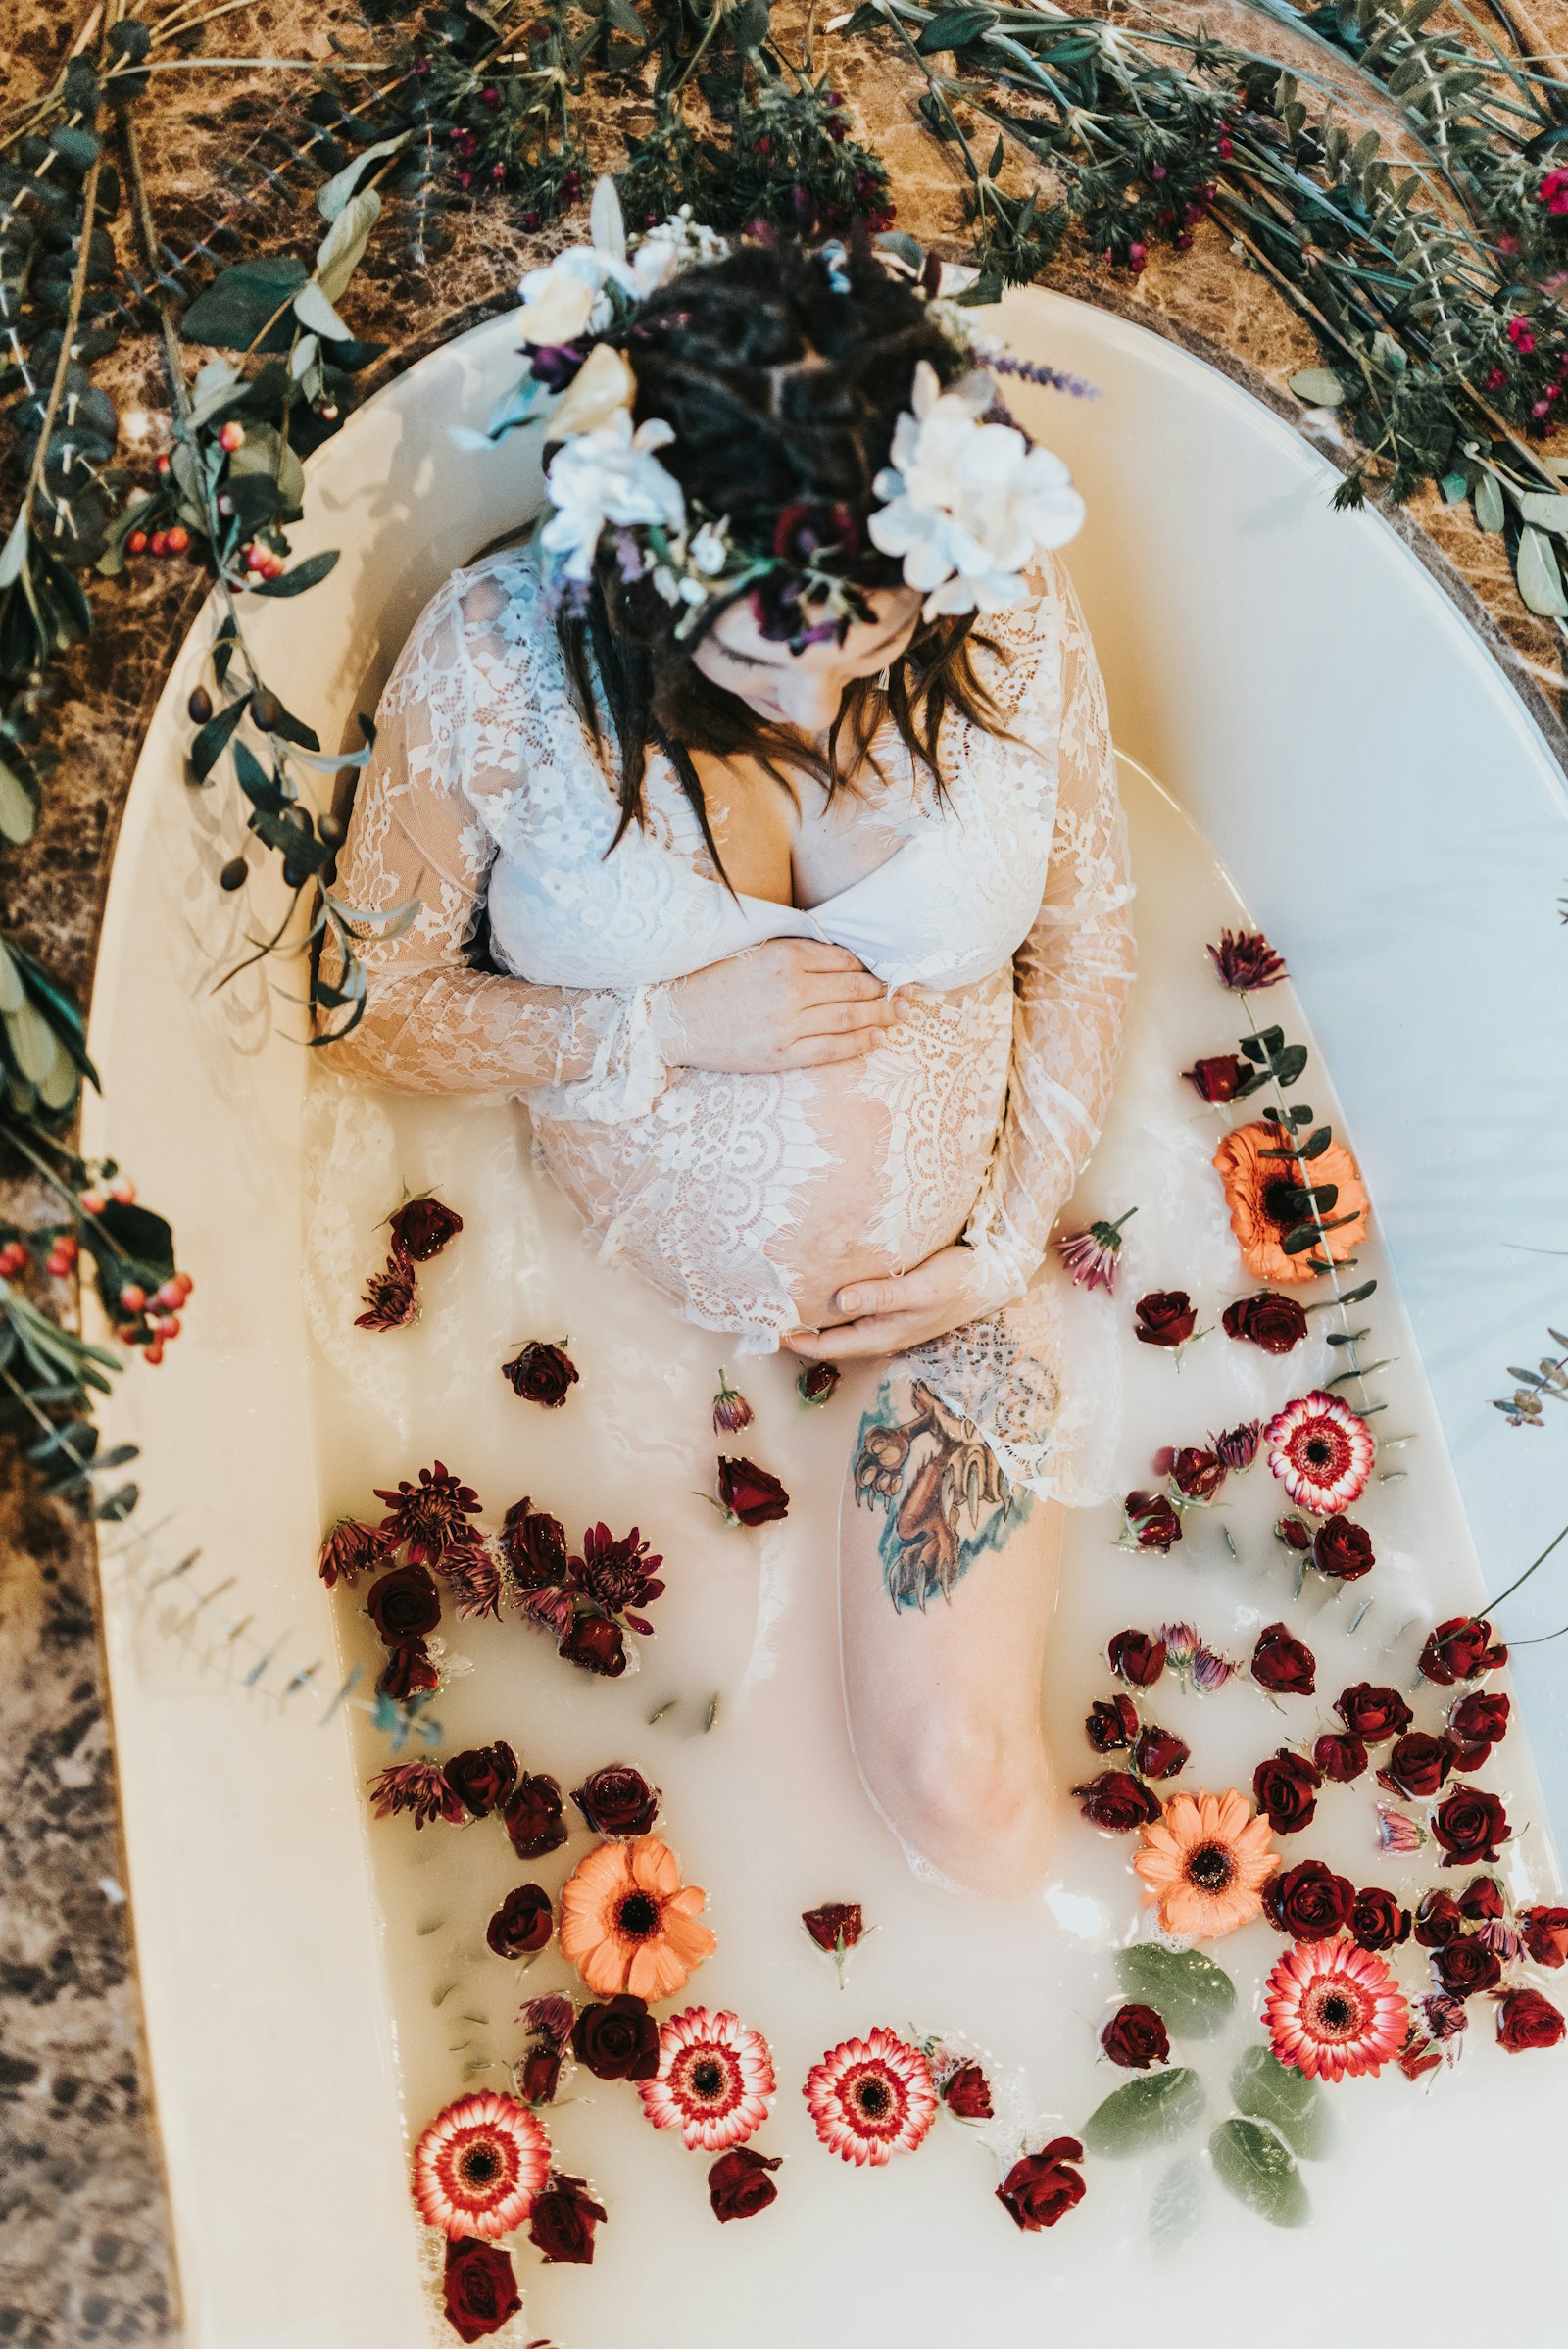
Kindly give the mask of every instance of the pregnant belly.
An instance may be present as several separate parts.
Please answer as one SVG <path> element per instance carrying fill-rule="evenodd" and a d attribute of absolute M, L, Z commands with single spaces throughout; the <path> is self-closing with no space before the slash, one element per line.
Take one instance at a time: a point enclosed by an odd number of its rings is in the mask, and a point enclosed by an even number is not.
<path fill-rule="evenodd" d="M 624 1256 L 707 1326 L 737 1333 L 747 1348 L 770 1348 L 785 1330 L 838 1319 L 832 1298 L 849 1280 L 910 1267 L 959 1236 L 983 1179 L 1005 1094 L 1011 1020 L 1010 970 L 964 990 L 917 997 L 915 1012 L 862 1060 L 772 1077 L 679 1071 L 650 1115 L 617 1127 L 539 1120 L 539 1140 L 551 1172 L 610 1250 Z"/>

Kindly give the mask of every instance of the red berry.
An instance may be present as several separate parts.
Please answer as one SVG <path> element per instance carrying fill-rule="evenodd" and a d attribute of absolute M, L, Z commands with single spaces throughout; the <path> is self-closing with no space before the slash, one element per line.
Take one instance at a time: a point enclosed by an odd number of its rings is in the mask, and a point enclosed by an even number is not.
<path fill-rule="evenodd" d="M 162 476 L 167 476 L 171 468 L 171 462 L 168 454 L 161 454 L 156 461 L 156 470 Z"/>
<path fill-rule="evenodd" d="M 150 543 L 150 551 L 156 557 L 162 557 L 168 552 L 169 540 L 167 531 L 159 530 L 153 533 Z"/>
<path fill-rule="evenodd" d="M 242 446 L 245 438 L 244 426 L 232 418 L 222 426 L 219 436 L 220 445 L 226 453 L 232 453 Z"/>
<path fill-rule="evenodd" d="M 182 1271 L 173 1276 L 172 1286 L 179 1290 L 182 1300 L 188 1297 L 193 1291 L 195 1284 L 192 1276 Z"/>
<path fill-rule="evenodd" d="M 165 1339 L 172 1339 L 180 1333 L 181 1324 L 178 1315 L 169 1314 L 153 1318 L 152 1326 L 159 1336 Z"/>
<path fill-rule="evenodd" d="M 146 550 L 149 542 L 148 535 L 145 531 L 138 529 L 130 532 L 125 541 L 127 552 L 133 555 L 139 555 Z"/>
<path fill-rule="evenodd" d="M 141 1284 L 129 1283 L 121 1290 L 120 1302 L 122 1309 L 129 1313 L 140 1314 L 147 1304 L 147 1295 Z"/>
<path fill-rule="evenodd" d="M 143 1349 L 143 1359 L 149 1364 L 155 1366 L 163 1361 L 165 1348 L 163 1340 L 156 1338 Z"/>
<path fill-rule="evenodd" d="M 136 1194 L 134 1183 L 127 1178 L 120 1177 L 115 1180 L 110 1187 L 110 1197 L 119 1203 L 127 1204 L 134 1200 Z"/>

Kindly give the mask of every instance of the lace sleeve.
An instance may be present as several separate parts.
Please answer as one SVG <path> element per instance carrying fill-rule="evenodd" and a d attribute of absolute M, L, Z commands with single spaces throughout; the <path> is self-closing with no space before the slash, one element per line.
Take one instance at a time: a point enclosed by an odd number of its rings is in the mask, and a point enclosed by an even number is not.
<path fill-rule="evenodd" d="M 404 1090 L 484 1093 L 530 1092 L 557 1115 L 610 1121 L 642 1115 L 662 1091 L 668 1073 L 651 1033 L 655 990 L 612 991 L 547 987 L 475 969 L 467 960 L 495 850 L 494 823 L 515 824 L 527 790 L 521 724 L 527 702 L 526 667 L 498 625 L 509 602 L 503 579 L 480 569 L 455 575 L 430 603 L 399 660 L 379 705 L 376 748 L 359 786 L 333 894 L 359 915 L 385 914 L 417 902 L 411 923 L 352 924 L 368 982 L 366 1012 L 350 1037 L 325 1049 L 337 1069 Z M 334 980 L 342 963 L 331 946 L 322 968 Z"/>
<path fill-rule="evenodd" d="M 1132 892 L 1103 682 L 1077 598 L 1063 564 L 1050 559 L 1059 626 L 1059 693 L 1025 692 L 1012 722 L 1027 736 L 1031 722 L 1058 723 L 1056 810 L 1048 879 L 1039 914 L 1014 958 L 1013 1046 L 1006 1103 L 993 1159 L 964 1236 L 986 1259 L 980 1271 L 987 1297 L 996 1304 L 1020 1295 L 1046 1254 L 1052 1227 L 1098 1139 L 1119 1054 L 1136 953 L 1128 908 Z"/>

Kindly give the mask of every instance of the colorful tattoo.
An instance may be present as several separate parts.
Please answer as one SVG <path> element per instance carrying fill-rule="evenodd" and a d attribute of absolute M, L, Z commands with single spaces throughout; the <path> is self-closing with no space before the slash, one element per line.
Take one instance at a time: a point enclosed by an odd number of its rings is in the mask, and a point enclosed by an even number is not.
<path fill-rule="evenodd" d="M 910 1418 L 900 1419 L 892 1382 L 884 1383 L 874 1408 L 861 1418 L 854 1466 L 856 1504 L 884 1507 L 885 1521 L 879 1546 L 889 1595 L 896 1607 L 924 1607 L 932 1597 L 947 1595 L 982 1551 L 997 1549 L 1031 1510 L 1034 1496 L 1027 1490 L 1014 1493 L 991 1450 L 978 1438 L 968 1422 L 953 1414 L 921 1380 L 910 1381 Z"/>

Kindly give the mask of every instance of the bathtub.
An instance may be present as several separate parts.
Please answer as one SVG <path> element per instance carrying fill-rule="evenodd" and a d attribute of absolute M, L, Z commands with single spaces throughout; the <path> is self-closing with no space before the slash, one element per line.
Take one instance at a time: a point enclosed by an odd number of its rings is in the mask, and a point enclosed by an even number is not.
<path fill-rule="evenodd" d="M 173 1224 L 197 1287 L 184 1335 L 158 1372 L 135 1371 L 105 1409 L 106 1437 L 140 1444 L 143 1497 L 131 1537 L 107 1536 L 104 1597 L 140 1975 L 192 2349 L 413 2349 L 427 2338 L 404 2146 L 399 2026 L 383 1987 L 385 1933 L 339 1680 L 331 1603 L 310 1571 L 326 1504 L 317 1474 L 301 1267 L 301 1113 L 306 1072 L 293 974 L 276 964 L 213 992 L 267 908 L 216 887 L 240 835 L 229 793 L 188 790 L 181 765 L 201 625 L 159 704 L 130 792 L 110 887 L 89 1038 L 107 1097 L 87 1106 L 87 1148 L 113 1150 Z M 1102 385 L 1092 404 L 1024 393 L 1016 405 L 1073 465 L 1090 517 L 1069 558 L 1107 679 L 1114 732 L 1130 776 L 1152 778 L 1205 838 L 1255 917 L 1282 942 L 1367 1177 L 1461 1496 L 1443 1523 L 1462 1604 L 1506 1582 L 1561 1523 L 1561 1434 L 1510 1432 L 1489 1401 L 1562 1319 L 1568 1019 L 1556 894 L 1568 885 L 1564 779 L 1494 660 L 1397 535 L 1374 514 L 1332 514 L 1333 468 L 1272 413 L 1172 344 L 1089 306 L 1032 290 L 1009 295 L 1001 321 L 1013 346 Z M 316 460 L 296 553 L 343 549 L 324 586 L 247 613 L 272 678 L 328 744 L 350 741 L 419 607 L 446 572 L 530 510 L 538 485 L 520 442 L 483 456 L 457 449 L 446 426 L 479 419 L 515 373 L 514 333 L 501 318 L 427 358 L 366 406 Z M 1522 1652 L 1516 1685 L 1552 1817 L 1568 1825 L 1568 1725 L 1551 1696 L 1554 1648 Z M 1568 1587 L 1545 1576 L 1508 1628 L 1546 1630 L 1568 1615 Z M 565 2349 L 655 2348 L 697 2331 L 597 2332 L 587 2319 Z M 1041 2270 L 1039 2315 L 1069 2319 L 1107 2308 Z M 1537 2100 L 1524 2136 L 1560 2165 L 1561 2130 Z M 1544 2308 L 1561 2288 L 1560 2247 L 1524 2276 Z M 1451 2305 L 1433 2275 L 1410 2314 Z"/>

